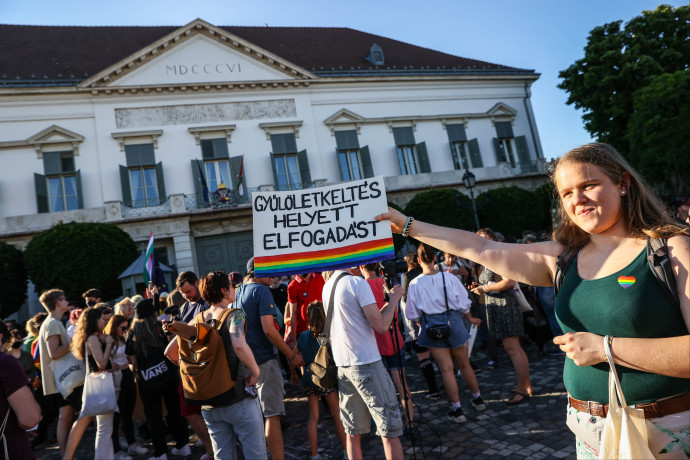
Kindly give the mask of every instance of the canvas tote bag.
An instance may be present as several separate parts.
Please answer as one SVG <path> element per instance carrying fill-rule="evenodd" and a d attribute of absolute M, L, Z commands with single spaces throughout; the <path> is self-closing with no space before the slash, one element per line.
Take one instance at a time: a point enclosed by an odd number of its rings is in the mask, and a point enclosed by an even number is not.
<path fill-rule="evenodd" d="M 609 381 L 609 400 L 608 411 L 601 439 L 599 459 L 655 459 L 649 447 L 647 425 L 643 410 L 629 407 L 626 402 L 615 367 L 608 341 L 608 335 L 604 339 L 604 344 L 607 360 L 610 366 Z"/>
<path fill-rule="evenodd" d="M 87 368 L 82 399 L 82 408 L 79 417 L 102 415 L 111 412 L 118 411 L 118 405 L 115 391 L 115 387 L 112 373 L 104 371 L 100 372 L 92 372 L 88 363 L 88 350 L 86 342 L 85 345 L 85 359 Z"/>

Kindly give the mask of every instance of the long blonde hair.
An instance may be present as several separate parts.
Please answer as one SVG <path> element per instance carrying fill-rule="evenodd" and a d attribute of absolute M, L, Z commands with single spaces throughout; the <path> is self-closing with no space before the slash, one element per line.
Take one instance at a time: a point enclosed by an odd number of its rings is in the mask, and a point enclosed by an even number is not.
<path fill-rule="evenodd" d="M 567 164 L 590 164 L 596 166 L 617 185 L 625 185 L 629 192 L 621 200 L 622 213 L 627 230 L 632 236 L 640 238 L 647 236 L 661 238 L 668 238 L 672 236 L 681 234 L 690 236 L 690 228 L 676 225 L 660 197 L 647 183 L 611 145 L 603 143 L 591 143 L 576 148 L 568 152 L 558 160 L 551 176 L 553 183 L 557 186 L 557 173 L 559 166 Z M 560 243 L 568 250 L 572 251 L 583 247 L 589 240 L 589 234 L 577 226 L 568 216 L 559 197 L 558 201 L 558 214 L 560 223 L 554 231 L 554 239 Z M 626 184 L 625 177 L 626 173 L 630 182 Z"/>

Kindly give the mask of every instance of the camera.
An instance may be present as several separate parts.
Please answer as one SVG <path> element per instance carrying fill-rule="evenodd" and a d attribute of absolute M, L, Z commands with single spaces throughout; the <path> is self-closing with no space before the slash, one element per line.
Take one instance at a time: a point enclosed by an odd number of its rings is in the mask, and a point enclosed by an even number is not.
<path fill-rule="evenodd" d="M 180 307 L 176 305 L 171 305 L 163 310 L 163 314 L 170 315 L 171 319 L 171 321 L 180 321 L 181 319 L 180 311 Z"/>
<path fill-rule="evenodd" d="M 390 288 L 396 283 L 394 282 L 398 277 L 398 275 L 407 271 L 407 262 L 403 259 L 392 259 L 388 260 L 379 262 L 378 267 L 379 270 L 382 274 L 386 282 L 387 287 Z"/>

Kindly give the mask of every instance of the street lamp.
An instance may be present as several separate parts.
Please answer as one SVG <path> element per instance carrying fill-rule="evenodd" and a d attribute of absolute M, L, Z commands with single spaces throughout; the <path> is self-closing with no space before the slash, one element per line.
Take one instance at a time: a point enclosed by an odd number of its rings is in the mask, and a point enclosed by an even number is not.
<path fill-rule="evenodd" d="M 469 191 L 472 203 L 475 221 L 476 226 L 476 230 L 479 230 L 480 228 L 474 195 L 473 190 L 475 186 L 476 181 L 475 179 L 475 175 L 467 169 L 466 170 L 462 178 L 462 180 L 464 185 Z"/>

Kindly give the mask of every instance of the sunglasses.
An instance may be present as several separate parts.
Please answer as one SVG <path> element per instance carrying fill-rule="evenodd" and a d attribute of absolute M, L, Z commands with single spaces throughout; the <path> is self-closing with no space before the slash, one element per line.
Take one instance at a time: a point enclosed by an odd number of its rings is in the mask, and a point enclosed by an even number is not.
<path fill-rule="evenodd" d="M 119 325 L 119 329 L 123 331 L 127 330 L 128 329 L 128 325 L 121 325 L 120 327 Z"/>

